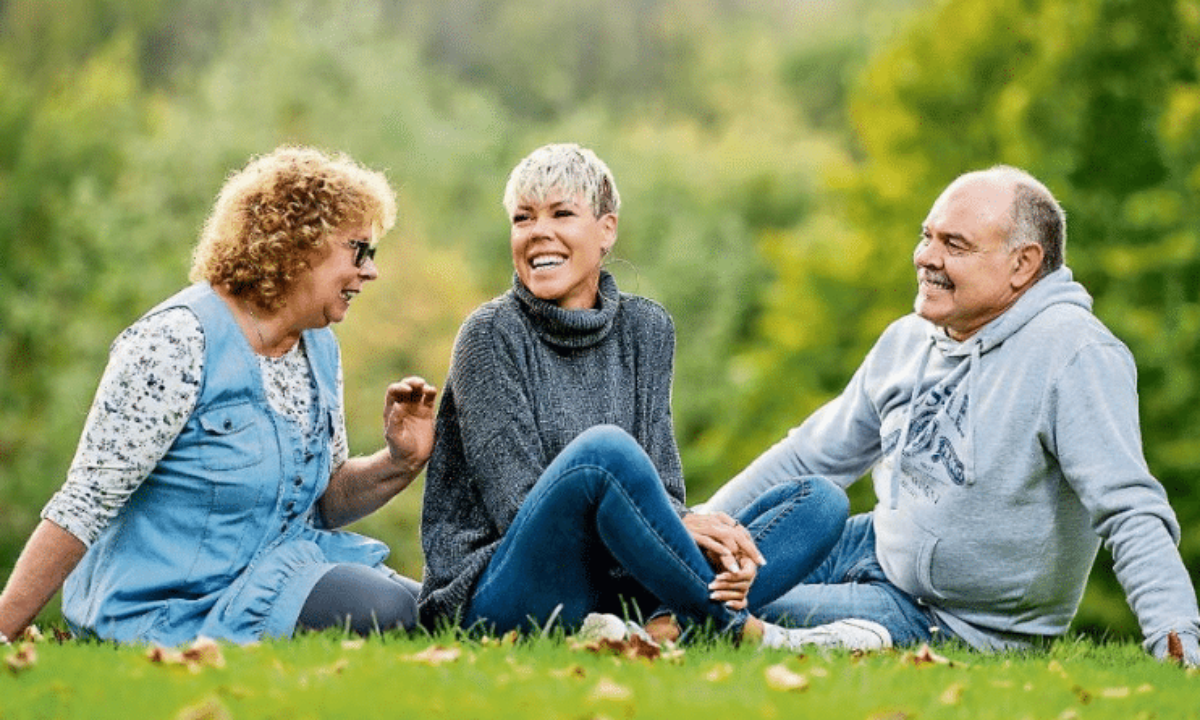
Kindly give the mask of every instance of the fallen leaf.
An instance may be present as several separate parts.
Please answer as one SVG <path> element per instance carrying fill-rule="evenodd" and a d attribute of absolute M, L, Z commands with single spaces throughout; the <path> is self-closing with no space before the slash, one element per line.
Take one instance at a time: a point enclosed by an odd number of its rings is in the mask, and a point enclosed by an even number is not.
<path fill-rule="evenodd" d="M 152 663 L 161 664 L 182 664 L 182 653 L 165 648 L 157 645 L 153 645 L 146 651 L 146 656 Z"/>
<path fill-rule="evenodd" d="M 17 651 L 6 656 L 5 663 L 8 669 L 11 673 L 16 674 L 31 669 L 37 662 L 37 654 L 35 646 L 29 642 L 25 642 L 20 645 Z"/>
<path fill-rule="evenodd" d="M 1183 646 L 1180 637 L 1173 629 L 1168 635 L 1168 657 L 1172 660 L 1179 664 L 1183 664 L 1185 658 Z"/>
<path fill-rule="evenodd" d="M 578 664 L 574 664 L 560 669 L 553 669 L 549 671 L 551 676 L 557 678 L 585 678 L 586 672 L 584 668 Z"/>
<path fill-rule="evenodd" d="M 183 651 L 182 660 L 195 670 L 202 667 L 225 668 L 225 660 L 219 644 L 211 638 L 202 636 L 197 638 L 187 650 Z"/>
<path fill-rule="evenodd" d="M 777 664 L 768 667 L 764 672 L 768 687 L 780 691 L 805 691 L 809 685 L 807 677 L 791 670 L 781 664 Z"/>
<path fill-rule="evenodd" d="M 727 662 L 718 663 L 711 667 L 704 675 L 704 679 L 709 682 L 718 682 L 726 680 L 733 674 L 734 670 L 733 665 Z"/>
<path fill-rule="evenodd" d="M 208 698 L 207 700 L 195 705 L 183 708 L 176 716 L 176 720 L 232 720 L 232 715 L 217 698 Z"/>
<path fill-rule="evenodd" d="M 953 683 L 944 690 L 939 697 L 939 702 L 945 705 L 956 705 L 961 702 L 964 686 L 960 683 Z"/>
<path fill-rule="evenodd" d="M 314 671 L 315 675 L 322 677 L 327 677 L 340 675 L 349 665 L 349 660 L 345 658 L 340 658 L 331 665 L 317 668 Z"/>
<path fill-rule="evenodd" d="M 30 642 L 39 643 L 44 641 L 44 637 L 37 625 L 31 624 L 25 628 L 21 635 L 21 639 Z"/>
<path fill-rule="evenodd" d="M 574 650 L 583 650 L 596 653 L 611 652 L 626 658 L 633 659 L 639 658 L 653 661 L 662 656 L 662 648 L 656 643 L 647 640 L 637 635 L 633 635 L 626 639 L 614 640 L 606 638 L 584 642 L 572 642 L 570 647 Z"/>
<path fill-rule="evenodd" d="M 400 658 L 406 661 L 419 663 L 434 666 L 457 661 L 461 655 L 462 651 L 457 647 L 446 647 L 438 645 L 433 645 L 415 654 L 404 656 Z"/>
<path fill-rule="evenodd" d="M 949 659 L 933 652 L 928 644 L 922 644 L 916 651 L 903 654 L 901 661 L 918 667 L 931 664 L 939 664 L 954 665 Z"/>
<path fill-rule="evenodd" d="M 602 677 L 590 693 L 591 700 L 596 701 L 624 701 L 630 699 L 633 695 L 632 691 L 628 688 L 619 684 L 607 677 Z"/>
<path fill-rule="evenodd" d="M 225 668 L 225 660 L 219 644 L 213 639 L 201 636 L 196 639 L 187 649 L 181 651 L 162 647 L 156 645 L 149 648 L 146 653 L 146 657 L 153 663 L 167 665 L 180 665 L 186 667 L 190 673 L 199 673 L 204 667 Z"/>
<path fill-rule="evenodd" d="M 485 647 L 492 646 L 502 647 L 515 645 L 520 636 L 516 630 L 512 630 L 497 639 L 486 635 L 479 640 L 480 644 Z"/>

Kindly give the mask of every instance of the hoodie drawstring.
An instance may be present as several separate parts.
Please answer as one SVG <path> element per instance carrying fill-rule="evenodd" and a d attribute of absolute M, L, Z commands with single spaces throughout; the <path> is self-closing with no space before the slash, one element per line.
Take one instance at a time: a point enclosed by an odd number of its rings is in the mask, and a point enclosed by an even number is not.
<path fill-rule="evenodd" d="M 965 428 L 963 445 L 965 485 L 970 486 L 975 484 L 974 422 L 973 415 L 979 400 L 977 393 L 977 379 L 981 366 L 981 350 L 982 342 L 976 341 L 971 344 L 971 351 L 968 359 L 966 404 L 965 415 Z"/>

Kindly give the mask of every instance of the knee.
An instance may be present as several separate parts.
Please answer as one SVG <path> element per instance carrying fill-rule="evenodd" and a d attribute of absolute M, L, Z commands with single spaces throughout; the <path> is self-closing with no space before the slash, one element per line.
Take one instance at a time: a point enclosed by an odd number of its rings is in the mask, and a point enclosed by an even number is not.
<path fill-rule="evenodd" d="M 848 518 L 850 505 L 849 499 L 844 489 L 826 478 L 821 476 L 811 476 L 803 479 L 808 483 L 810 496 L 813 501 L 826 508 L 832 518 L 836 518 L 839 524 L 844 524 Z"/>
<path fill-rule="evenodd" d="M 626 448 L 631 445 L 637 447 L 637 442 L 629 433 L 619 426 L 611 424 L 599 424 L 590 427 L 579 434 L 569 443 L 568 447 L 583 452 L 600 452 L 604 453 Z"/>
<path fill-rule="evenodd" d="M 760 508 L 793 507 L 802 506 L 808 509 L 807 514 L 811 522 L 823 521 L 831 527 L 841 528 L 849 516 L 849 498 L 840 486 L 821 476 L 805 476 L 775 486 L 762 495 L 755 505 Z"/>
<path fill-rule="evenodd" d="M 635 438 L 618 426 L 605 424 L 593 426 L 578 435 L 560 454 L 556 461 L 566 466 L 563 470 L 587 466 L 603 470 L 605 475 L 623 484 L 636 483 L 643 480 L 658 485 L 662 484 L 653 463 Z"/>
<path fill-rule="evenodd" d="M 404 586 L 397 584 L 396 592 L 392 593 L 386 600 L 380 603 L 376 610 L 377 615 L 374 619 L 380 629 L 402 629 L 409 630 L 416 626 L 417 618 L 417 598 Z"/>
<path fill-rule="evenodd" d="M 562 451 L 562 455 L 568 457 L 576 464 L 590 464 L 608 469 L 627 464 L 650 464 L 650 460 L 636 439 L 625 430 L 615 425 L 596 425 L 581 433 Z"/>

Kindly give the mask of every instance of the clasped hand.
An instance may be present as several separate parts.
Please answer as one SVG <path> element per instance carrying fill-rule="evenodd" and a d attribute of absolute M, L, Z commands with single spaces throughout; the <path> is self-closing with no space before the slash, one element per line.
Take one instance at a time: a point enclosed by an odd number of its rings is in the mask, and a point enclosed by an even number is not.
<path fill-rule="evenodd" d="M 730 609 L 741 610 L 747 606 L 747 596 L 760 566 L 765 565 L 766 559 L 762 556 L 745 527 L 723 512 L 707 514 L 692 513 L 683 517 L 683 523 L 717 572 L 716 577 L 709 586 L 711 600 L 725 603 Z"/>

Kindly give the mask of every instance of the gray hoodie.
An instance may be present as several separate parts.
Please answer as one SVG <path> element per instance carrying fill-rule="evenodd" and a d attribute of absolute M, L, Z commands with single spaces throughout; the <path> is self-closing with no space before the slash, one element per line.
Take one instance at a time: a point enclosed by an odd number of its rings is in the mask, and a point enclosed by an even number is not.
<path fill-rule="evenodd" d="M 1091 297 L 1065 267 L 1036 282 L 1010 309 L 962 343 L 951 340 L 941 329 L 912 314 L 888 327 L 841 395 L 817 411 L 719 491 L 705 507 L 733 512 L 769 487 L 797 475 L 826 475 L 846 487 L 871 468 L 877 501 L 873 514 L 879 562 L 892 583 L 931 608 L 940 622 L 976 648 L 1018 647 L 1023 637 L 1065 633 L 1077 609 L 1102 537 L 1113 554 L 1116 574 L 1141 625 L 1148 650 L 1161 656 L 1169 630 L 1192 635 L 1185 641 L 1191 649 L 1200 630 L 1195 592 L 1178 552 L 1179 526 L 1163 489 L 1147 468 L 1141 449 L 1135 364 L 1131 353 L 1091 312 Z"/>

